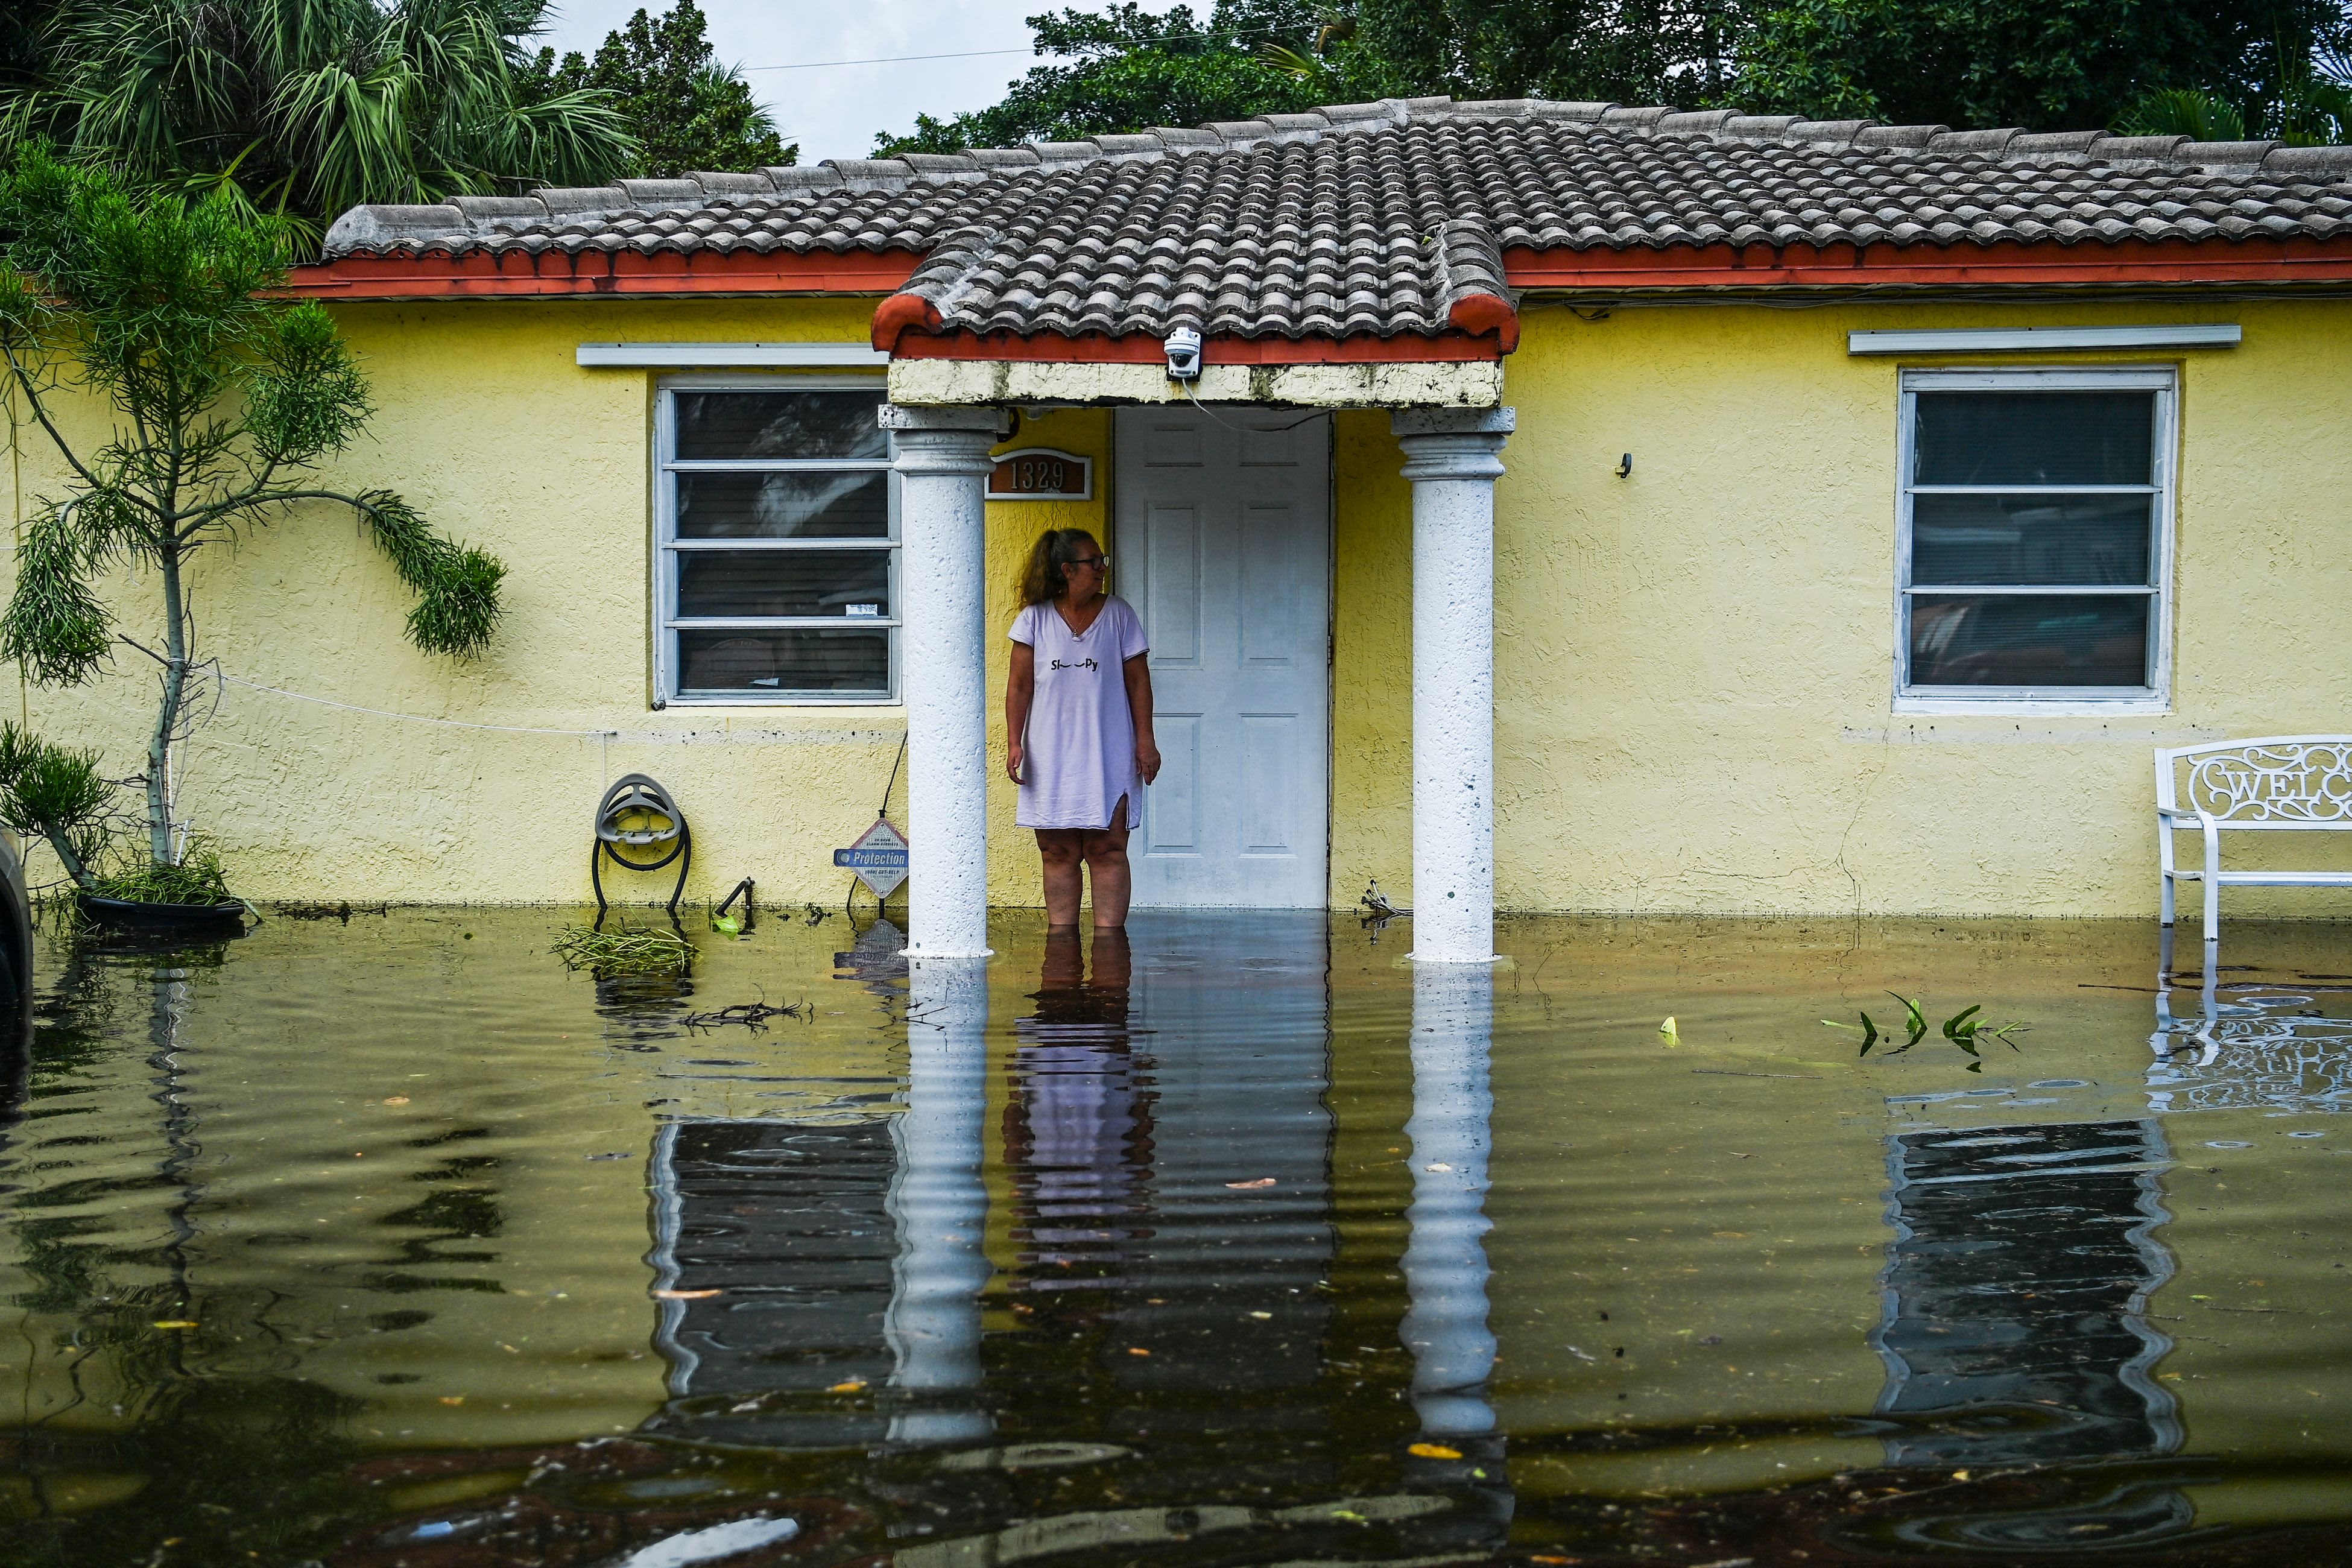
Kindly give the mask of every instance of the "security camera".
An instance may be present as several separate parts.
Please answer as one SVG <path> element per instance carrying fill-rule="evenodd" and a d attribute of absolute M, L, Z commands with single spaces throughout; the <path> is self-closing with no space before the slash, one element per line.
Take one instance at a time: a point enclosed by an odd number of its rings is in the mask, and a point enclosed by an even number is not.
<path fill-rule="evenodd" d="M 1168 378 L 1184 382 L 1198 381 L 1202 373 L 1202 337 L 1199 331 L 1188 326 L 1179 326 L 1169 332 L 1164 341 Z"/>

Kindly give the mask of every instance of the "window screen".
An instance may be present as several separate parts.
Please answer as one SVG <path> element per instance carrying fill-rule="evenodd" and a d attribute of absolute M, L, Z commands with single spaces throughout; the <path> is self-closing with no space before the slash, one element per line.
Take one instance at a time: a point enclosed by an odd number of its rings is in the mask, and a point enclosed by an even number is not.
<path fill-rule="evenodd" d="M 2163 455 L 2171 394 L 2168 379 L 2142 373 L 2020 374 L 1919 374 L 1906 383 L 1902 562 L 1901 690 L 1919 697 L 2143 700 L 2161 689 L 2168 489 Z"/>
<path fill-rule="evenodd" d="M 886 395 L 881 386 L 768 386 L 668 388 L 664 395 L 659 594 L 662 614 L 659 661 L 665 699 L 682 702 L 895 701 L 899 568 L 898 523 L 888 441 L 877 418 Z"/>

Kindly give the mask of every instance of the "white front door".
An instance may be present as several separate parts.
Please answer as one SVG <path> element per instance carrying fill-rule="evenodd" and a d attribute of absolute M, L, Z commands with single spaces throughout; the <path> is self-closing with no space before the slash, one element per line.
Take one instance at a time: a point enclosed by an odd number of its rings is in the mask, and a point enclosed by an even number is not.
<path fill-rule="evenodd" d="M 1129 844 L 1138 907 L 1322 908 L 1328 904 L 1328 773 L 1329 751 L 1329 530 L 1330 422 L 1328 416 L 1176 408 L 1123 410 L 1118 415 L 1114 584 L 1139 610 L 1150 642 L 1161 774 L 1147 792 L 1142 827 Z"/>

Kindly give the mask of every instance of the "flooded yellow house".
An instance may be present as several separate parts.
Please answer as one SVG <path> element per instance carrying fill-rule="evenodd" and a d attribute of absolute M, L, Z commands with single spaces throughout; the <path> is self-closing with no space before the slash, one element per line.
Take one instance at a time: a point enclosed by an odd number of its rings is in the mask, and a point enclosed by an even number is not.
<path fill-rule="evenodd" d="M 2203 740 L 2352 729 L 2352 150 L 1433 99 L 944 156 L 826 163 L 347 213 L 293 287 L 329 303 L 371 375 L 378 414 L 341 465 L 509 563 L 509 610 L 495 648 L 470 667 L 432 663 L 399 639 L 406 599 L 386 565 L 297 529 L 258 535 L 197 587 L 224 696 L 194 747 L 181 800 L 257 897 L 572 901 L 589 894 L 589 820 L 605 786 L 631 772 L 659 779 L 692 821 L 697 898 L 753 877 L 764 901 L 840 900 L 835 854 L 885 814 L 910 837 L 914 949 L 944 955 L 983 950 L 987 908 L 1036 902 L 1034 866 L 999 761 L 1012 569 L 1043 527 L 1093 529 L 1150 637 L 1164 765 L 1132 847 L 1139 906 L 1347 907 L 1371 879 L 1416 916 L 1423 957 L 1487 956 L 1496 910 L 2148 914 L 2158 892 L 2150 750 Z M 129 683 L 24 700 L 46 730 L 130 747 L 146 703 Z M 49 480 L 47 448 L 18 433 L 17 515 Z M 2284 893 L 2272 910 L 2326 913 L 2326 895 Z"/>

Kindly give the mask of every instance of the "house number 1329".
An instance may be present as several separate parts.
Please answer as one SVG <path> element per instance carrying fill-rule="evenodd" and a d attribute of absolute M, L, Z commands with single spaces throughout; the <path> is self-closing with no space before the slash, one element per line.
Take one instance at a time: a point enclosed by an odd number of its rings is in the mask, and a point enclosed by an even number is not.
<path fill-rule="evenodd" d="M 997 500 L 1091 499 L 1091 464 L 1088 458 L 1064 452 L 1034 448 L 1006 454 L 998 460 L 989 484 L 989 496 Z"/>

